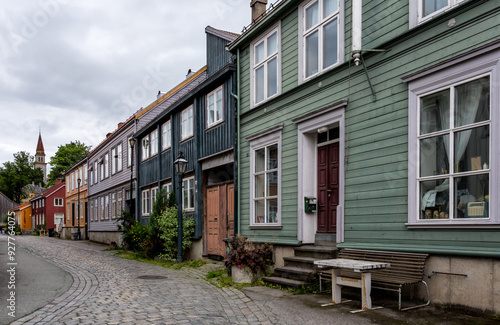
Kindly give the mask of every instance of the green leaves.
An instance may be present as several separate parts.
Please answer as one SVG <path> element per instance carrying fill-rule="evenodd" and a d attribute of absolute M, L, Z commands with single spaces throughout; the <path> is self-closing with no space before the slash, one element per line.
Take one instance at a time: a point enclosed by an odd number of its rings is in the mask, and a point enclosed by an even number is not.
<path fill-rule="evenodd" d="M 23 193 L 23 188 L 24 186 L 33 182 L 36 184 L 43 183 L 43 172 L 39 169 L 35 167 L 35 161 L 34 156 L 29 155 L 27 152 L 22 151 L 14 154 L 14 162 L 6 162 L 3 167 L 0 168 L 0 191 L 6 195 L 10 199 L 16 202 L 20 203 L 22 198 L 25 198 L 27 193 Z"/>
<path fill-rule="evenodd" d="M 72 166 L 87 156 L 90 151 L 91 147 L 84 144 L 77 140 L 64 145 L 59 146 L 57 151 L 54 156 L 50 158 L 49 164 L 51 165 L 51 170 L 48 176 L 48 184 L 50 185 L 54 184 L 57 178 L 61 178 L 64 172 Z"/>

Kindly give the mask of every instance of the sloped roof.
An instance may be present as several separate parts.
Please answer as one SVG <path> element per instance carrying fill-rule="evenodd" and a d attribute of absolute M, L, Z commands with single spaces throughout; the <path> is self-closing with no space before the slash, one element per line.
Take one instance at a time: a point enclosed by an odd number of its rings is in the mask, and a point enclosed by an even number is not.
<path fill-rule="evenodd" d="M 44 154 L 44 149 L 43 142 L 41 137 L 41 133 L 39 133 L 39 136 L 36 150 L 37 154 Z"/>
<path fill-rule="evenodd" d="M 219 37 L 227 40 L 230 42 L 234 41 L 234 40 L 240 36 L 240 34 L 235 33 L 219 29 L 214 28 L 210 26 L 208 26 L 205 28 L 205 32 L 208 33 L 212 34 Z"/>

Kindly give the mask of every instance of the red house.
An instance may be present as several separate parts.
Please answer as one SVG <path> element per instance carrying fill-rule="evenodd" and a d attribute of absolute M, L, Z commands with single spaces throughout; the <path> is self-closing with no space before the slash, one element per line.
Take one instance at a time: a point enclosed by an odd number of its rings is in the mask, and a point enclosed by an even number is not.
<path fill-rule="evenodd" d="M 32 221 L 33 229 L 36 229 L 49 231 L 51 229 L 59 231 L 64 222 L 65 204 L 65 182 L 60 180 L 56 180 L 56 184 L 48 189 L 44 190 L 42 194 L 34 197 L 30 200 L 32 207 Z M 45 222 L 46 227 L 43 226 Z"/>

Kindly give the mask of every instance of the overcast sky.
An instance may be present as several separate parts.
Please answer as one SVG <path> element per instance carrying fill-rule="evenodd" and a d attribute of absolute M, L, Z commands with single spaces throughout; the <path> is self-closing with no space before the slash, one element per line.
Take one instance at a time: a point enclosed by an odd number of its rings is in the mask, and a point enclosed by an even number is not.
<path fill-rule="evenodd" d="M 118 123 L 125 120 L 141 107 L 145 107 L 156 99 L 158 91 L 168 91 L 184 80 L 188 69 L 198 70 L 206 64 L 204 28 L 209 25 L 215 28 L 240 33 L 243 27 L 250 23 L 251 13 L 248 0 L 119 0 L 114 1 L 92 0 L 0 0 L 0 166 L 9 161 L 13 161 L 13 154 L 24 150 L 34 156 L 40 127 L 46 155 L 46 163 L 53 156 L 59 146 L 77 140 L 94 147 L 102 141 L 107 133 L 116 129 Z"/>

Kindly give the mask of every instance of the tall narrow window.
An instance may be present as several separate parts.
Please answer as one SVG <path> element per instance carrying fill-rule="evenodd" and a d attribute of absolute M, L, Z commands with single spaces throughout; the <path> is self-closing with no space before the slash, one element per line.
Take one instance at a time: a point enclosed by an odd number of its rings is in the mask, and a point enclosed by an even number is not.
<path fill-rule="evenodd" d="M 263 36 L 252 43 L 251 52 L 252 76 L 252 82 L 251 86 L 252 90 L 252 104 L 255 105 L 260 103 L 276 95 L 280 92 L 281 71 L 280 53 L 281 39 L 281 30 L 279 24 L 275 26 Z"/>
<path fill-rule="evenodd" d="M 142 215 L 145 216 L 149 216 L 150 210 L 150 191 L 148 190 L 143 190 L 142 193 Z"/>
<path fill-rule="evenodd" d="M 116 213 L 117 217 L 120 217 L 122 213 L 123 201 L 122 189 L 117 192 L 117 206 Z"/>
<path fill-rule="evenodd" d="M 188 210 L 194 210 L 195 206 L 194 199 L 195 199 L 194 178 L 195 177 L 191 177 L 187 178 L 183 178 L 183 187 L 182 191 L 183 195 L 183 209 Z"/>
<path fill-rule="evenodd" d="M 300 21 L 302 33 L 300 42 L 302 46 L 301 53 L 303 59 L 302 66 L 304 79 L 308 78 L 322 72 L 327 69 L 334 66 L 339 63 L 340 59 L 341 41 L 340 23 L 341 18 L 339 0 L 314 0 L 306 2 L 301 7 L 301 17 Z"/>
<path fill-rule="evenodd" d="M 153 207 L 156 201 L 158 192 L 158 187 L 156 187 L 151 189 L 151 204 L 150 211 L 153 211 Z"/>
<path fill-rule="evenodd" d="M 250 206 L 251 220 L 251 225 L 255 226 L 264 225 L 279 226 L 281 222 L 280 214 L 281 208 L 280 198 L 281 178 L 281 129 L 261 137 L 253 138 L 249 138 L 251 149 L 250 163 L 251 173 L 251 202 Z"/>
<path fill-rule="evenodd" d="M 116 152 L 116 148 L 113 148 L 111 151 L 112 164 L 111 165 L 111 173 L 112 175 L 116 173 L 116 159 L 117 155 Z"/>
<path fill-rule="evenodd" d="M 151 156 L 152 156 L 156 155 L 158 152 L 158 131 L 156 128 L 150 135 L 150 142 L 151 150 L 150 148 Z"/>
<path fill-rule="evenodd" d="M 193 105 L 192 105 L 187 108 L 181 112 L 181 140 L 183 140 L 193 136 L 193 126 L 194 128 L 193 121 Z"/>
<path fill-rule="evenodd" d="M 168 121 L 163 124 L 162 127 L 162 151 L 171 147 L 171 123 L 169 119 Z"/>
<path fill-rule="evenodd" d="M 118 172 L 122 170 L 123 169 L 123 165 L 122 148 L 122 143 L 119 143 L 116 148 L 116 155 L 115 159 L 116 163 L 116 171 Z"/>
<path fill-rule="evenodd" d="M 105 178 L 109 177 L 109 155 L 107 152 L 104 156 L 104 170 Z"/>
<path fill-rule="evenodd" d="M 94 184 L 97 184 L 98 182 L 98 163 L 96 160 L 94 163 L 93 173 L 94 171 Z"/>
<path fill-rule="evenodd" d="M 223 121 L 223 97 L 222 99 L 223 90 L 222 86 L 207 95 L 207 127 L 214 125 Z"/>
<path fill-rule="evenodd" d="M 149 158 L 150 156 L 150 144 L 149 135 L 148 135 L 144 137 L 141 142 L 142 144 L 142 160 L 145 160 Z"/>
<path fill-rule="evenodd" d="M 117 208 L 116 210 L 117 198 L 116 193 L 112 193 L 111 196 L 112 197 L 111 202 L 111 217 L 113 220 L 116 216 Z"/>

